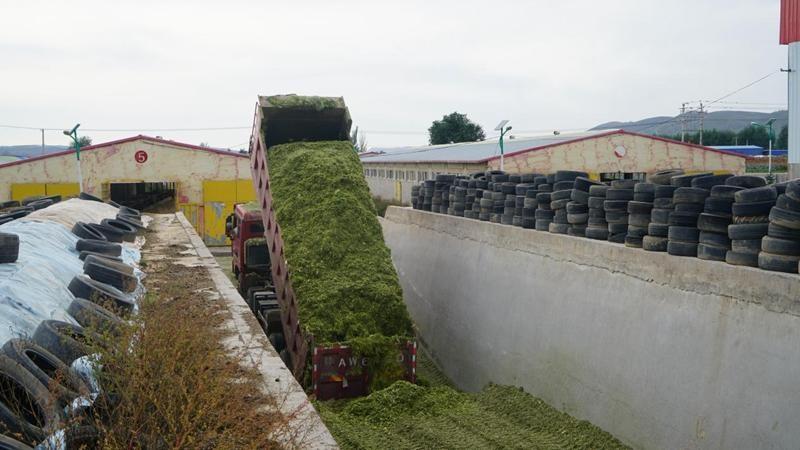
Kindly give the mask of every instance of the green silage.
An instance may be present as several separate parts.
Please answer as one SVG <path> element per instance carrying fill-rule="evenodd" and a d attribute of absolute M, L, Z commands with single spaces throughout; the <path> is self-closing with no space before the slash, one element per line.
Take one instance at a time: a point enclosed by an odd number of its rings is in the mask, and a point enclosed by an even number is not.
<path fill-rule="evenodd" d="M 271 188 L 276 216 L 285 245 L 285 254 L 299 307 L 300 323 L 304 330 L 313 335 L 317 344 L 356 341 L 364 348 L 376 348 L 385 343 L 387 337 L 410 337 L 412 333 L 411 321 L 403 301 L 399 281 L 386 246 L 360 162 L 350 143 L 346 141 L 302 142 L 279 145 L 270 148 L 268 156 Z"/>

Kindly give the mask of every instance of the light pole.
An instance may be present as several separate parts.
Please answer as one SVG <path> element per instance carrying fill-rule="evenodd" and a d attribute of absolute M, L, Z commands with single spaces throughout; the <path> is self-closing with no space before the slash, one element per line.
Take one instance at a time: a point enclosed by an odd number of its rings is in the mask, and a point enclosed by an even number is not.
<path fill-rule="evenodd" d="M 772 182 L 772 150 L 774 137 L 773 123 L 777 120 L 771 117 L 768 121 L 763 124 L 751 122 L 751 126 L 766 129 L 768 136 L 769 140 L 768 161 L 768 179 Z"/>
<path fill-rule="evenodd" d="M 84 192 L 83 188 L 81 167 L 80 156 L 80 143 L 77 134 L 77 130 L 81 124 L 77 124 L 70 130 L 64 130 L 63 134 L 71 138 L 74 144 L 76 152 L 77 164 L 78 179 L 79 185 L 79 192 Z"/>
<path fill-rule="evenodd" d="M 504 169 L 504 135 L 513 128 L 510 126 L 506 126 L 509 120 L 503 120 L 496 126 L 495 131 L 500 131 L 499 143 L 500 151 L 500 170 L 503 171 Z"/>

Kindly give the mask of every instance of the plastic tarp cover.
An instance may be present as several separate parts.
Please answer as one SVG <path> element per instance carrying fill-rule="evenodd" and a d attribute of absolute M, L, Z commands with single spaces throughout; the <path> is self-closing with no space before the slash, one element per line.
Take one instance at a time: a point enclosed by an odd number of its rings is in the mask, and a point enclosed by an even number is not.
<path fill-rule="evenodd" d="M 78 238 L 64 224 L 48 221 L 31 220 L 24 218 L 0 225 L 0 232 L 13 233 L 19 236 L 20 245 L 18 262 L 0 265 L 0 345 L 14 337 L 31 337 L 41 321 L 53 319 L 76 323 L 66 312 L 74 297 L 68 289 L 69 282 L 76 276 L 83 274 L 83 264 L 75 247 Z M 128 245 L 123 245 L 122 261 L 136 266 L 140 258 L 139 250 Z M 141 295 L 141 290 L 137 290 L 134 295 Z"/>
<path fill-rule="evenodd" d="M 75 223 L 81 221 L 87 223 L 99 223 L 104 219 L 114 219 L 119 209 L 108 204 L 92 201 L 77 199 L 70 199 L 30 213 L 25 219 L 32 220 L 49 221 L 59 223 L 71 230 Z"/>

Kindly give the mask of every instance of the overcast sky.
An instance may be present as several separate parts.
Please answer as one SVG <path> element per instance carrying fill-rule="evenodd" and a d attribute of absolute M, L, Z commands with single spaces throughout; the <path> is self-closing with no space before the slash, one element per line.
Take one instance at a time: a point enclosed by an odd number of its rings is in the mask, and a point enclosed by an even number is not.
<path fill-rule="evenodd" d="M 682 101 L 714 100 L 786 65 L 786 48 L 778 45 L 779 0 L 664 0 L 394 1 L 157 1 L 4 1 L 0 7 L 0 125 L 67 128 L 79 122 L 84 129 L 119 129 L 127 131 L 86 131 L 95 143 L 142 133 L 193 143 L 205 142 L 217 147 L 243 147 L 247 141 L 257 94 L 294 93 L 345 97 L 355 124 L 366 131 L 370 147 L 425 144 L 430 122 L 452 111 L 460 111 L 482 125 L 489 134 L 499 120 L 508 119 L 519 132 L 583 129 L 611 120 L 636 120 L 651 116 L 677 114 Z M 786 75 L 780 72 L 724 101 L 786 104 Z M 0 128 L 0 145 L 39 144 L 40 131 Z M 243 127 L 235 130 L 207 131 L 155 131 L 151 129 L 200 128 L 209 127 Z M 47 144 L 66 144 L 66 138 L 58 132 L 46 133 Z M 742 105 L 717 103 L 717 109 Z"/>

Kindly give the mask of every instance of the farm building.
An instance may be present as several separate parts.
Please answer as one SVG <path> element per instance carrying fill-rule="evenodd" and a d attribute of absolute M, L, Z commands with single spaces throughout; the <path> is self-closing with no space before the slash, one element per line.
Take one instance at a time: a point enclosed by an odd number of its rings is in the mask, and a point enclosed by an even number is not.
<path fill-rule="evenodd" d="M 622 178 L 644 179 L 645 174 L 669 168 L 681 168 L 688 172 L 706 171 L 744 173 L 746 156 L 722 150 L 621 130 L 601 130 L 587 132 L 509 139 L 505 141 L 504 170 L 513 173 L 548 173 L 560 170 L 581 170 L 589 173 L 592 178 L 605 181 Z M 496 139 L 478 142 L 374 150 L 361 156 L 364 172 L 373 195 L 384 199 L 406 203 L 410 201 L 411 186 L 441 173 L 461 174 L 500 169 L 499 145 Z"/>
<path fill-rule="evenodd" d="M 80 154 L 83 190 L 89 194 L 141 209 L 157 205 L 161 210 L 182 211 L 209 245 L 222 245 L 226 244 L 225 219 L 236 203 L 251 201 L 255 198 L 247 154 L 198 146 L 157 138 L 140 135 L 82 148 Z M 37 195 L 61 195 L 65 197 L 77 196 L 79 192 L 77 160 L 74 150 L 59 152 L 0 164 L 0 201 L 18 200 Z"/>

